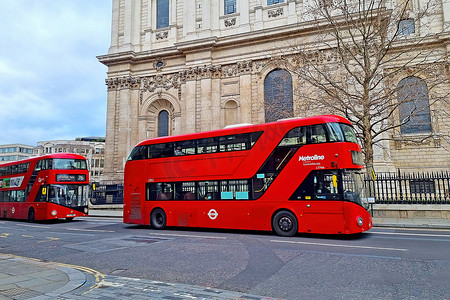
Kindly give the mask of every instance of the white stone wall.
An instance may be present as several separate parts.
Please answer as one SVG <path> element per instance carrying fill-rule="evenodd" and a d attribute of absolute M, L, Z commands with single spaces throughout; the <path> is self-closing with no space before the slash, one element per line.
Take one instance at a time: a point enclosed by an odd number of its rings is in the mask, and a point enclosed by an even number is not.
<path fill-rule="evenodd" d="M 314 0 L 286 0 L 282 3 L 267 6 L 267 0 L 237 0 L 237 13 L 224 15 L 224 0 L 170 0 L 169 28 L 156 29 L 156 0 L 133 1 L 129 0 L 113 0 L 111 47 L 107 54 L 97 58 L 108 67 L 107 90 L 108 88 L 105 170 L 108 179 L 121 179 L 126 158 L 134 146 L 142 140 L 156 136 L 158 114 L 163 108 L 170 113 L 170 134 L 181 134 L 222 128 L 230 123 L 264 123 L 264 78 L 273 69 L 287 67 L 283 59 L 291 54 L 293 46 L 310 41 L 316 36 L 315 27 L 307 13 L 307 8 L 314 4 Z M 450 149 L 448 142 L 441 138 L 439 144 L 435 140 L 414 148 L 392 142 L 383 142 L 383 149 L 375 153 L 380 168 L 432 168 L 449 169 L 450 155 L 444 148 Z M 426 48 L 439 49 L 436 55 L 448 63 L 449 33 L 441 31 L 450 21 L 448 3 L 439 2 L 436 9 L 425 24 L 416 24 L 416 36 L 435 39 Z M 448 120 L 435 120 L 435 130 L 449 135 Z M 295 113 L 300 116 L 311 112 L 299 110 L 302 99 L 294 97 Z M 412 5 L 411 17 L 424 5 L 424 0 L 414 0 Z M 430 157 L 419 161 L 415 158 L 426 152 Z M 448 103 L 441 103 L 435 109 L 448 109 Z M 299 87 L 293 73 L 294 90 Z M 448 69 L 442 76 L 449 76 Z"/>

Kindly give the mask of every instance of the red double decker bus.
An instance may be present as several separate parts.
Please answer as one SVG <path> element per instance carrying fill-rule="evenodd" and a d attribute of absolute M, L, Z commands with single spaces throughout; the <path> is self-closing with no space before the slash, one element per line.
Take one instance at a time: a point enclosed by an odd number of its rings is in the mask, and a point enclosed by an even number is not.
<path fill-rule="evenodd" d="M 148 225 L 156 229 L 162 229 L 168 226 L 180 226 L 253 230 L 272 230 L 282 236 L 291 236 L 299 232 L 329 234 L 351 234 L 369 230 L 372 226 L 362 174 L 363 164 L 361 149 L 357 142 L 354 130 L 350 122 L 344 118 L 333 115 L 327 115 L 300 119 L 292 119 L 258 125 L 240 126 L 221 130 L 151 139 L 139 143 L 131 152 L 125 165 L 124 184 L 124 223 Z"/>
<path fill-rule="evenodd" d="M 65 153 L 47 155 L 9 163 L 0 164 L 0 218 L 27 219 L 31 222 L 38 220 L 45 220 L 63 218 L 70 220 L 78 216 L 86 216 L 88 212 L 89 175 L 85 158 L 81 155 Z"/>

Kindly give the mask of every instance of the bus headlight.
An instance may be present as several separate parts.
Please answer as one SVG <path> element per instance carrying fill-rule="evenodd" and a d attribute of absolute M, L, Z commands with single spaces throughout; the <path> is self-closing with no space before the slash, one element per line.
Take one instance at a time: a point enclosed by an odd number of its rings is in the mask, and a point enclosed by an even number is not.
<path fill-rule="evenodd" d="M 55 210 L 51 211 L 51 215 L 54 216 L 58 215 L 57 214 L 57 212 L 58 211 Z"/>
<path fill-rule="evenodd" d="M 358 217 L 357 220 L 357 222 L 358 226 L 362 227 L 363 225 L 363 218 L 362 217 Z"/>

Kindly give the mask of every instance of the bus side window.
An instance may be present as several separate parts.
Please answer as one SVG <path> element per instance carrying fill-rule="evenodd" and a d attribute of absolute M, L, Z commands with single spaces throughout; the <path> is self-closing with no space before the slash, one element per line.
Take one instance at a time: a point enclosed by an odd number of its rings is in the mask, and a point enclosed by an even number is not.
<path fill-rule="evenodd" d="M 315 125 L 309 126 L 310 143 L 314 144 L 315 143 L 324 143 L 327 141 L 325 128 L 324 128 L 322 124 L 317 124 L 319 125 Z"/>

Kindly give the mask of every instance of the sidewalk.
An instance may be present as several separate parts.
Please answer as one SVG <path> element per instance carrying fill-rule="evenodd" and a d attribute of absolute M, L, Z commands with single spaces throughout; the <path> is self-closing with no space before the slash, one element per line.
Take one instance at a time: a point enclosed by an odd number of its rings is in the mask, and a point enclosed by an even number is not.
<path fill-rule="evenodd" d="M 38 260 L 4 254 L 0 254 L 0 300 L 21 299 L 43 300 L 52 299 L 58 299 L 62 300 L 75 299 L 168 299 L 176 300 L 180 299 L 250 299 L 254 300 L 271 298 L 242 293 L 182 284 L 176 284 L 147 280 L 105 275 L 91 269 L 87 268 L 56 263 L 43 262 Z"/>
<path fill-rule="evenodd" d="M 408 228 L 416 228 L 439 229 L 450 229 L 450 219 L 424 218 L 373 218 L 373 227 L 385 227 Z M 96 217 L 115 217 L 122 218 L 122 210 L 92 210 L 92 208 L 89 212 L 89 216 Z"/>

